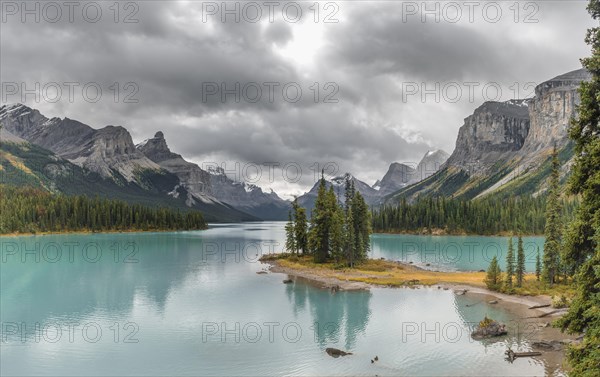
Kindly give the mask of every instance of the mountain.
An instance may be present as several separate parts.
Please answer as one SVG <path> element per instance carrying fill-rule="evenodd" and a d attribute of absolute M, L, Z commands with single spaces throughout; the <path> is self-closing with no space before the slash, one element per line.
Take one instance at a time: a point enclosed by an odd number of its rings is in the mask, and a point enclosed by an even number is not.
<path fill-rule="evenodd" d="M 15 185 L 27 184 L 54 192 L 94 195 L 148 205 L 160 205 L 182 209 L 192 208 L 202 211 L 207 221 L 240 221 L 257 220 L 257 218 L 218 201 L 206 201 L 190 192 L 183 186 L 177 176 L 162 168 L 137 150 L 129 133 L 122 127 L 110 126 L 97 130 L 75 120 L 54 118 L 48 119 L 35 110 L 23 105 L 0 106 L 0 122 L 3 127 L 0 133 L 0 183 Z"/>
<path fill-rule="evenodd" d="M 171 152 L 164 137 L 163 132 L 158 131 L 153 138 L 148 139 L 137 145 L 137 150 L 161 167 L 174 174 L 180 179 L 182 185 L 195 197 L 207 202 L 216 201 L 224 203 L 263 220 L 286 220 L 291 203 L 280 198 L 274 192 L 266 193 L 258 186 L 230 179 L 222 168 L 212 168 L 208 171 L 203 170 L 196 164 L 186 161 L 181 155 Z M 188 200 L 193 201 L 193 197 Z"/>
<path fill-rule="evenodd" d="M 372 187 L 378 191 L 382 196 L 394 192 L 407 185 L 414 177 L 416 170 L 408 165 L 396 162 L 394 162 L 389 167 L 387 172 L 382 179 L 377 181 Z"/>
<path fill-rule="evenodd" d="M 335 177 L 331 179 L 326 179 L 326 188 L 329 189 L 332 185 L 340 203 L 344 201 L 345 187 L 345 183 L 347 178 L 353 182 L 356 190 L 362 194 L 367 204 L 376 203 L 381 196 L 378 191 L 367 184 L 348 173 L 344 174 L 344 175 Z M 314 207 L 320 182 L 318 180 L 313 186 L 310 191 L 298 197 L 298 204 L 307 209 L 309 215 Z"/>
<path fill-rule="evenodd" d="M 426 153 L 416 167 L 412 167 L 406 164 L 395 162 L 390 165 L 387 172 L 382 179 L 377 181 L 372 187 L 378 191 L 380 196 L 383 197 L 409 185 L 416 183 L 436 173 L 449 157 L 448 153 L 442 150 L 434 150 Z"/>
<path fill-rule="evenodd" d="M 573 154 L 572 146 L 568 139 L 567 130 L 570 120 L 575 114 L 576 106 L 579 102 L 578 86 L 581 82 L 590 78 L 589 72 L 581 69 L 558 76 L 535 87 L 535 96 L 529 99 L 500 102 L 486 102 L 476 109 L 473 114 L 465 118 L 463 126 L 459 129 L 455 150 L 438 172 L 422 181 L 403 188 L 387 197 L 386 201 L 393 202 L 403 197 L 411 200 L 421 195 L 440 195 L 468 199 L 492 195 L 508 196 L 525 194 L 536 195 L 545 190 L 545 182 L 549 172 L 549 157 L 554 146 L 559 150 L 559 159 L 562 165 L 562 178 L 568 173 Z"/>
<path fill-rule="evenodd" d="M 140 176 L 144 171 L 158 173 L 160 167 L 137 151 L 129 133 L 125 128 L 118 126 L 108 126 L 97 130 L 80 122 L 66 118 L 54 118 L 48 119 L 37 111 L 21 104 L 0 107 L 0 120 L 7 131 L 36 145 L 51 151 L 77 165 L 88 169 L 99 174 L 105 178 L 141 183 Z"/>

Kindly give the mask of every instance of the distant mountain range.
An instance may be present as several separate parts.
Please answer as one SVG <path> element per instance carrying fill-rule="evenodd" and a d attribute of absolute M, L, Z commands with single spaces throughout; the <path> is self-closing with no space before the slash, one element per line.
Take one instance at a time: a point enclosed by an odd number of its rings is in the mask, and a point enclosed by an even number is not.
<path fill-rule="evenodd" d="M 204 169 L 171 151 L 162 131 L 135 146 L 126 128 L 111 125 L 97 130 L 76 120 L 45 117 L 38 111 L 21 104 L 0 106 L 0 183 L 38 186 L 53 192 L 106 196 L 144 204 L 158 204 L 182 209 L 194 208 L 202 211 L 208 221 L 284 220 L 290 208 L 290 202 L 282 199 L 275 192 L 264 192 L 260 187 L 230 179 L 221 168 Z M 589 72 L 579 69 L 554 78 L 537 86 L 533 98 L 512 100 L 504 102 L 485 102 L 466 118 L 458 133 L 455 149 L 451 155 L 441 150 L 428 151 L 417 166 L 398 162 L 392 163 L 385 175 L 372 186 L 349 174 L 330 179 L 327 183 L 343 199 L 345 179 L 351 179 L 370 205 L 374 206 L 429 195 L 470 199 L 493 195 L 537 195 L 545 190 L 545 184 L 549 171 L 549 156 L 555 144 L 559 150 L 563 178 L 567 175 L 574 154 L 567 136 L 567 128 L 579 99 L 577 89 L 581 81 L 589 79 Z M 298 198 L 299 203 L 310 211 L 314 205 L 319 182 Z"/>
<path fill-rule="evenodd" d="M 408 164 L 395 162 L 391 164 L 383 178 L 371 186 L 355 177 L 349 173 L 326 180 L 327 189 L 332 186 L 339 200 L 344 200 L 345 186 L 346 179 L 348 179 L 354 182 L 355 189 L 362 194 L 367 204 L 372 206 L 376 206 L 384 202 L 386 196 L 412 184 L 419 182 L 424 179 L 437 172 L 441 166 L 445 163 L 449 156 L 444 150 L 436 150 L 427 152 L 417 166 L 414 167 Z M 298 197 L 298 203 L 311 211 L 314 206 L 320 182 L 316 182 L 313 186 L 310 191 Z"/>

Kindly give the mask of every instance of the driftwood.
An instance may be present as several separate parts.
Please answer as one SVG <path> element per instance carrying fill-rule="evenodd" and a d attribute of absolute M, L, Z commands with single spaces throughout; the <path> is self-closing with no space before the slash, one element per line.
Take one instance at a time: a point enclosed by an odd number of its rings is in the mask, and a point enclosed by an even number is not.
<path fill-rule="evenodd" d="M 504 352 L 510 362 L 514 361 L 516 358 L 523 357 L 527 357 L 540 356 L 543 354 L 540 352 L 535 351 L 525 352 L 515 352 L 508 348 L 508 350 Z"/>
<path fill-rule="evenodd" d="M 542 318 L 543 318 L 550 315 L 564 311 L 564 309 L 558 309 L 546 313 L 540 314 L 542 315 L 534 316 L 524 317 L 524 319 Z"/>
<path fill-rule="evenodd" d="M 545 313 L 544 313 L 537 317 L 538 318 L 542 318 L 556 313 L 564 311 L 563 309 L 558 309 L 553 311 Z"/>
<path fill-rule="evenodd" d="M 552 305 L 550 304 L 544 304 L 540 305 L 537 305 L 529 307 L 529 309 L 535 309 L 549 307 Z"/>

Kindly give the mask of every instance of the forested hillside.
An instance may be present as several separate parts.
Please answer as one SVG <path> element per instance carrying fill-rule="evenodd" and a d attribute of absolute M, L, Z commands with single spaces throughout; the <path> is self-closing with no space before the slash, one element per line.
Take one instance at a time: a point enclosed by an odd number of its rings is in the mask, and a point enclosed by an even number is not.
<path fill-rule="evenodd" d="M 452 234 L 470 234 L 493 235 L 508 233 L 533 234 L 543 234 L 545 225 L 546 201 L 544 197 L 516 197 L 503 199 L 497 197 L 470 201 L 439 197 L 435 198 L 430 197 L 418 199 L 410 204 L 404 198 L 399 204 L 385 206 L 373 212 L 373 227 L 376 232 L 425 232 L 440 230 L 445 233 Z M 572 218 L 577 201 L 572 199 L 564 202 L 562 206 L 564 219 L 568 220 Z"/>
<path fill-rule="evenodd" d="M 143 231 L 156 230 L 183 230 L 206 229 L 206 224 L 201 213 L 195 210 L 181 211 L 165 208 L 128 204 L 124 201 L 99 198 L 89 198 L 85 196 L 54 195 L 39 189 L 29 187 L 19 188 L 0 185 L 0 234 L 13 233 L 58 232 L 79 231 L 122 231 L 139 230 Z"/>

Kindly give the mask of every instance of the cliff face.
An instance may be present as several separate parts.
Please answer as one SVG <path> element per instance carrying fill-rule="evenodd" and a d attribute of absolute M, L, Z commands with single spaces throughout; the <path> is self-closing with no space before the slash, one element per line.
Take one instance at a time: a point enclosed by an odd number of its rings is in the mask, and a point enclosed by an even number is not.
<path fill-rule="evenodd" d="M 513 100 L 505 102 L 486 102 L 475 110 L 473 114 L 466 118 L 463 125 L 459 130 L 455 150 L 449 158 L 447 165 L 476 173 L 485 171 L 498 160 L 505 160 L 514 156 L 517 151 L 521 149 L 528 135 L 530 127 L 529 112 L 526 100 L 518 101 Z"/>
<path fill-rule="evenodd" d="M 580 100 L 578 89 L 581 82 L 589 80 L 592 76 L 584 69 L 580 69 L 556 77 L 537 86 L 535 90 L 535 96 L 529 105 L 529 114 L 531 125 L 529 133 L 521 152 L 523 156 L 547 148 L 552 147 L 555 142 L 559 148 L 567 143 L 568 137 L 567 133 L 571 118 L 576 115 L 576 106 Z"/>
<path fill-rule="evenodd" d="M 394 194 L 392 198 L 406 197 L 413 198 L 419 195 L 443 195 L 467 198 L 479 197 L 495 193 L 510 195 L 510 193 L 535 194 L 542 192 L 548 169 L 542 169 L 542 165 L 546 164 L 554 144 L 562 152 L 563 171 L 567 172 L 572 153 L 568 138 L 568 128 L 572 117 L 576 116 L 576 107 L 580 101 L 578 89 L 581 82 L 589 79 L 590 75 L 586 70 L 580 69 L 556 77 L 537 86 L 533 98 L 525 100 L 512 100 L 505 102 L 486 102 L 465 119 L 464 124 L 459 131 L 454 151 L 440 172 L 425 180 L 402 189 Z"/>

